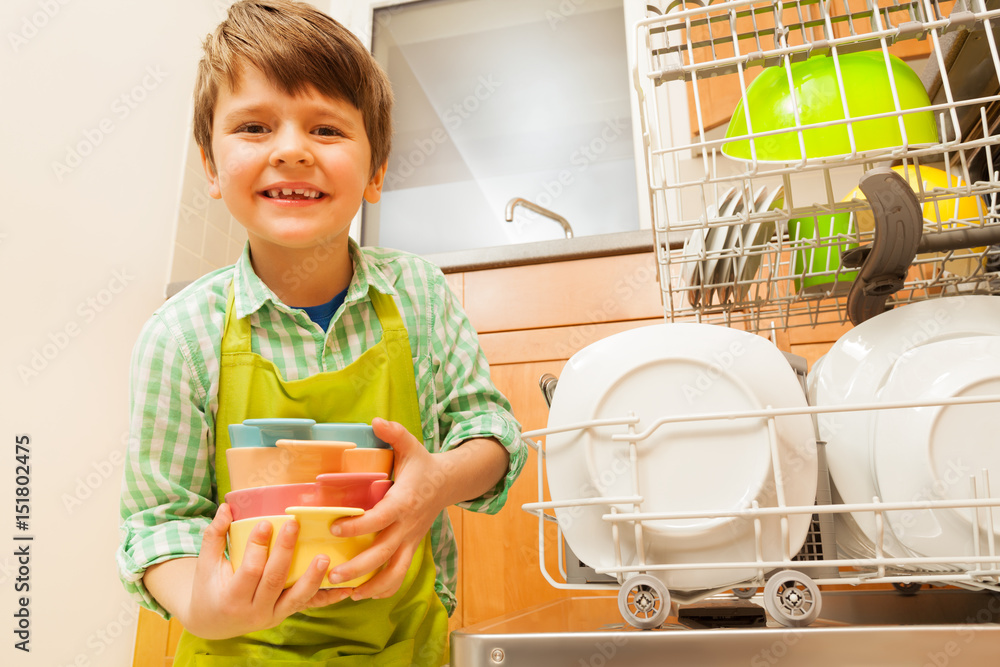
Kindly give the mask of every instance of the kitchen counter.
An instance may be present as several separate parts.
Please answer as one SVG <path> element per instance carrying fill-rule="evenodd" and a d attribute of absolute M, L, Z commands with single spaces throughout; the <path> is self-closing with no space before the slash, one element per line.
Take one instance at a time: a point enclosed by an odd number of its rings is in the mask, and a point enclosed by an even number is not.
<path fill-rule="evenodd" d="M 442 253 L 427 254 L 423 256 L 441 268 L 444 273 L 454 273 L 473 270 L 498 268 L 597 257 L 652 252 L 654 247 L 654 235 L 651 229 L 587 236 Z M 170 298 L 188 285 L 191 281 L 170 282 L 166 288 L 166 297 Z M 670 235 L 670 248 L 678 248 L 683 246 L 683 233 L 674 238 Z"/>
<path fill-rule="evenodd" d="M 655 239 L 651 228 L 633 231 L 544 241 L 425 255 L 427 259 L 436 264 L 446 273 L 495 268 L 595 257 L 653 251 Z M 679 236 L 676 243 L 683 243 L 683 236 Z M 671 247 L 676 244 L 671 238 Z"/>

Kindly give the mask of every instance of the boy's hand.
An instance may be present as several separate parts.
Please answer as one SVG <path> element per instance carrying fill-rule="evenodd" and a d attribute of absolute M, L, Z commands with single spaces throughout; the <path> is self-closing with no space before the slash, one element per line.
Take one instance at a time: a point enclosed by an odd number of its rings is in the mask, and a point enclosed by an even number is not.
<path fill-rule="evenodd" d="M 349 580 L 372 571 L 385 564 L 384 568 L 371 579 L 356 588 L 351 596 L 354 600 L 390 597 L 398 590 L 412 561 L 413 555 L 439 513 L 450 504 L 448 482 L 454 464 L 442 455 L 429 453 L 421 443 L 400 424 L 375 418 L 372 423 L 375 434 L 393 447 L 395 453 L 394 483 L 381 501 L 362 516 L 337 520 L 330 529 L 334 535 L 349 537 L 381 531 L 371 547 L 351 560 L 331 570 L 330 579 L 333 583 Z"/>
<path fill-rule="evenodd" d="M 305 574 L 287 590 L 283 589 L 290 567 L 298 530 L 298 522 L 288 521 L 282 528 L 273 550 L 268 551 L 272 528 L 268 522 L 261 522 L 251 533 L 242 563 L 235 573 L 229 560 L 225 559 L 226 535 L 233 518 L 227 504 L 222 504 L 204 535 L 202 547 L 196 563 L 190 600 L 185 613 L 178 615 L 185 628 L 194 635 L 207 639 L 226 639 L 276 626 L 287 617 L 310 607 L 324 606 L 341 600 L 351 595 L 351 589 L 319 589 L 330 560 L 325 556 L 316 556 Z"/>

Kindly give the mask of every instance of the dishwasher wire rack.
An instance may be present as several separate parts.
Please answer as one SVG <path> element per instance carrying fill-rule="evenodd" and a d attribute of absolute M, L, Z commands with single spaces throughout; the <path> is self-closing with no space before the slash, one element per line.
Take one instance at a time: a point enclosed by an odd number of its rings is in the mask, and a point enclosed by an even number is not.
<path fill-rule="evenodd" d="M 923 584 L 955 586 L 968 589 L 1000 591 L 1000 555 L 997 546 L 1000 523 L 1000 492 L 993 492 L 987 469 L 970 476 L 968 498 L 884 502 L 876 496 L 869 504 L 834 504 L 818 496 L 815 506 L 787 506 L 784 501 L 785 476 L 776 443 L 775 419 L 782 416 L 956 405 L 1000 403 L 1000 395 L 959 397 L 934 401 L 915 401 L 837 406 L 787 408 L 664 417 L 647 424 L 645 430 L 636 433 L 637 416 L 629 415 L 525 432 L 523 437 L 538 453 L 537 474 L 538 502 L 523 504 L 522 509 L 538 517 L 539 562 L 542 575 L 554 588 L 573 590 L 618 589 L 619 609 L 626 621 L 640 629 L 658 628 L 670 613 L 672 601 L 687 604 L 732 589 L 738 597 L 753 597 L 763 585 L 763 606 L 773 620 L 787 627 L 809 626 L 820 614 L 822 596 L 819 585 L 893 584 L 900 590 L 918 589 Z M 682 422 L 742 419 L 767 419 L 770 440 L 771 474 L 777 493 L 776 507 L 758 507 L 755 500 L 751 506 L 729 511 L 650 512 L 643 509 L 644 500 L 635 469 L 638 444 L 664 425 Z M 601 428 L 602 437 L 594 446 L 627 441 L 632 465 L 632 494 L 613 497 L 544 500 L 546 453 L 543 437 L 554 433 Z M 642 546 L 645 521 L 734 518 L 753 522 L 755 559 L 737 562 L 669 563 L 647 562 Z M 886 531 L 892 531 L 885 513 L 961 507 L 972 512 L 972 539 L 975 555 L 956 553 L 949 557 L 895 556 L 885 553 Z M 596 573 L 613 576 L 614 583 L 569 583 L 563 560 L 563 534 L 554 510 L 588 506 L 608 506 L 602 518 L 616 558 L 614 567 L 595 568 Z M 793 551 L 788 528 L 790 516 L 808 514 L 816 527 L 823 517 L 873 512 L 876 528 L 873 557 L 843 557 L 824 552 L 819 560 Z M 751 570 L 756 575 L 738 585 L 699 591 L 671 591 L 652 573 L 684 570 Z M 762 518 L 776 516 L 780 518 L 783 558 L 766 560 L 763 556 Z M 546 524 L 555 523 L 560 581 L 547 569 L 545 552 Z M 621 531 L 635 531 L 636 557 L 628 563 L 622 560 Z M 631 506 L 632 511 L 620 511 L 622 506 Z M 609 435 L 608 428 L 621 430 Z"/>
<path fill-rule="evenodd" d="M 675 0 L 661 10 L 648 4 L 651 17 L 636 24 L 637 56 L 633 79 L 641 123 L 649 199 L 666 321 L 692 320 L 758 331 L 848 321 L 847 295 L 856 274 L 837 261 L 844 251 L 874 244 L 875 228 L 862 223 L 873 215 L 867 201 L 855 191 L 861 176 L 876 167 L 896 165 L 912 186 L 922 211 L 922 244 L 888 306 L 957 293 L 1000 294 L 1000 151 L 1000 58 L 996 44 L 1000 30 L 1000 0 L 941 2 L 934 0 L 740 0 L 705 5 L 699 0 Z M 836 62 L 836 101 L 843 109 L 842 119 L 811 123 L 802 122 L 800 105 L 790 84 L 796 122 L 790 127 L 754 132 L 747 89 L 764 68 L 782 68 L 791 83 L 793 64 L 824 55 Z M 839 64 L 849 54 L 865 51 L 883 55 L 895 108 L 884 112 L 852 115 L 845 90 L 859 82 L 847 80 Z M 930 56 L 923 71 L 930 104 L 904 109 L 889 54 L 921 42 L 930 43 Z M 858 141 L 863 123 L 887 119 L 899 128 L 900 144 L 861 151 Z M 805 153 L 808 132 L 845 132 L 851 148 L 846 154 L 813 157 Z M 932 113 L 940 141 L 930 144 L 908 140 L 907 120 Z M 759 160 L 774 139 L 787 139 L 800 148 L 797 159 L 780 162 Z M 719 107 L 743 109 L 747 131 L 726 138 Z M 935 236 L 963 230 L 979 237 L 931 251 Z M 749 144 L 751 160 L 727 157 L 725 147 L 736 140 Z M 850 222 L 833 226 L 840 215 Z"/>

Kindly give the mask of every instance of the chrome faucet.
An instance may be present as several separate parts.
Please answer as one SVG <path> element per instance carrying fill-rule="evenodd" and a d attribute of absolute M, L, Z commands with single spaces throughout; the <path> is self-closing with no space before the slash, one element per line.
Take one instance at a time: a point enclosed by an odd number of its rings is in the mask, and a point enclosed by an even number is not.
<path fill-rule="evenodd" d="M 566 238 L 573 238 L 573 232 L 569 223 L 566 219 L 559 215 L 534 203 L 522 198 L 513 198 L 507 203 L 505 213 L 505 218 L 507 222 L 512 222 L 514 218 L 514 209 L 519 205 L 541 215 L 545 216 L 559 223 L 564 230 Z"/>

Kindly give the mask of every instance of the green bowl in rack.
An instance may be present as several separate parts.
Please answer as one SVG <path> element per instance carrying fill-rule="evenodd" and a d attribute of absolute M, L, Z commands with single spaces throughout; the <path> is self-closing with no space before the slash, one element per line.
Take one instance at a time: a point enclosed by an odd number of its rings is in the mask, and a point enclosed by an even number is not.
<path fill-rule="evenodd" d="M 852 119 L 881 114 L 892 115 L 851 122 L 857 152 L 900 146 L 904 143 L 898 120 L 902 116 L 908 146 L 934 144 L 939 142 L 933 111 L 925 110 L 931 102 L 917 74 L 905 63 L 893 55 L 888 56 L 891 68 L 887 68 L 882 51 L 871 51 L 832 56 L 816 56 L 790 65 L 792 84 L 790 89 L 787 70 L 782 66 L 768 67 L 748 86 L 745 98 L 738 103 L 727 129 L 726 138 L 734 139 L 722 145 L 722 153 L 734 159 L 751 160 L 751 140 L 754 145 L 757 160 L 768 162 L 795 162 L 807 158 L 820 158 L 852 154 L 847 123 L 816 127 L 806 126 L 845 120 L 845 104 Z M 747 123 L 747 108 L 753 133 L 776 132 L 771 135 L 749 139 L 751 131 Z M 841 96 L 834 60 L 839 62 L 844 91 Z M 895 82 L 900 110 L 895 109 L 890 82 Z M 798 128 L 802 128 L 805 156 L 800 149 Z M 794 119 L 797 105 L 800 117 L 799 123 Z"/>

